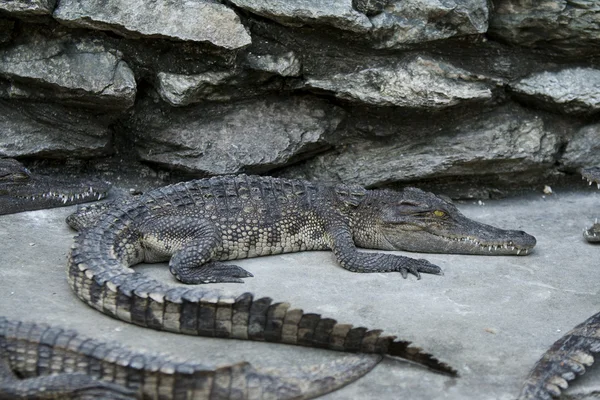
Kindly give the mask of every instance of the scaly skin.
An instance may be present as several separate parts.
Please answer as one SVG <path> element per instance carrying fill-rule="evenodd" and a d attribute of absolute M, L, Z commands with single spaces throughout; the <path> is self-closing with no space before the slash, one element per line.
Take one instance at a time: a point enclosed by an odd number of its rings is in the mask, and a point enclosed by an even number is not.
<path fill-rule="evenodd" d="M 239 399 L 307 399 L 329 392 L 357 379 L 372 369 L 381 358 L 376 356 L 349 356 L 318 366 L 304 369 L 284 377 L 276 371 L 259 370 L 244 362 L 211 369 L 196 362 L 188 362 L 161 355 L 134 351 L 118 344 L 106 343 L 80 335 L 75 332 L 45 325 L 9 320 L 0 316 L 0 399 L 97 399 L 101 400 L 152 399 L 159 397 L 164 400 Z"/>
<path fill-rule="evenodd" d="M 86 181 L 76 181 L 46 176 L 34 175 L 15 159 L 0 159 L 0 215 L 65 206 L 99 200 L 106 197 L 109 187 L 106 183 L 94 180 Z"/>
<path fill-rule="evenodd" d="M 329 186 L 302 181 L 242 175 L 198 180 L 169 186 L 151 191 L 138 198 L 108 208 L 104 214 L 76 237 L 68 262 L 68 278 L 71 287 L 81 300 L 104 313 L 122 320 L 155 329 L 187 334 L 278 342 L 353 352 L 376 353 L 398 356 L 453 375 L 453 369 L 392 336 L 382 336 L 381 331 L 338 324 L 335 320 L 293 309 L 286 303 L 273 303 L 270 298 L 255 298 L 249 292 L 236 297 L 200 287 L 172 287 L 135 272 L 129 267 L 140 262 L 170 261 L 170 270 L 176 278 L 185 283 L 236 282 L 251 275 L 241 268 L 221 261 L 296 251 L 332 249 L 340 265 L 355 272 L 398 272 L 402 274 L 439 273 L 440 269 L 426 261 L 391 254 L 359 252 L 356 246 L 372 248 L 483 254 L 526 254 L 535 244 L 535 239 L 522 231 L 507 231 L 474 222 L 461 215 L 453 205 L 431 194 L 415 189 L 407 189 L 401 193 L 386 191 L 368 191 L 360 187 L 343 185 Z M 85 218 L 86 208 L 78 215 Z"/>
<path fill-rule="evenodd" d="M 594 361 L 593 353 L 600 352 L 600 314 L 599 312 L 574 328 L 553 344 L 551 348 L 547 350 L 539 361 L 534 365 L 522 387 L 519 400 L 544 400 L 560 396 L 562 390 L 568 388 L 568 382 L 585 372 L 585 367 L 591 366 Z M 600 190 L 600 167 L 581 169 L 583 178 L 588 180 L 589 184 L 596 183 Z M 585 239 L 590 242 L 600 242 L 600 224 L 596 221 L 595 225 L 583 231 Z"/>

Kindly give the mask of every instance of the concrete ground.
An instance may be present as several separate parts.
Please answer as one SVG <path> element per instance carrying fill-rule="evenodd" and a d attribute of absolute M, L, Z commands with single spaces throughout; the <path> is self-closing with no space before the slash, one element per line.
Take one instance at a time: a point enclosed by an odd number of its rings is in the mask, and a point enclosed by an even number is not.
<path fill-rule="evenodd" d="M 553 342 L 574 326 L 600 310 L 598 270 L 600 266 L 600 247 L 587 244 L 582 238 L 582 229 L 600 215 L 600 191 L 584 190 L 576 192 L 559 192 L 549 196 L 534 195 L 497 201 L 459 203 L 459 208 L 469 217 L 504 228 L 522 229 L 537 237 L 538 243 L 534 253 L 525 257 L 506 256 L 502 257 L 408 254 L 415 257 L 424 257 L 443 268 L 445 276 L 423 276 L 422 280 L 402 279 L 400 274 L 355 274 L 339 268 L 330 252 L 310 252 L 244 260 L 236 262 L 254 274 L 245 284 L 219 284 L 224 291 L 238 293 L 249 291 L 332 317 L 342 322 L 382 329 L 414 343 L 459 370 L 461 378 L 450 378 L 401 361 L 386 359 L 365 377 L 323 398 L 331 400 L 372 398 L 385 399 L 516 399 L 522 381 L 533 364 Z M 101 339 L 119 341 L 134 347 L 166 352 L 216 365 L 243 360 L 259 366 L 274 366 L 284 369 L 299 363 L 318 363 L 340 357 L 340 353 L 281 345 L 187 336 L 149 330 L 109 318 L 83 304 L 71 292 L 65 280 L 65 260 L 73 235 L 63 220 L 75 207 L 0 216 L 0 283 L 0 315 L 61 325 Z M 600 368 L 595 368 L 567 392 L 576 398 L 600 389 Z M 163 263 L 137 267 L 153 277 L 175 283 Z"/>

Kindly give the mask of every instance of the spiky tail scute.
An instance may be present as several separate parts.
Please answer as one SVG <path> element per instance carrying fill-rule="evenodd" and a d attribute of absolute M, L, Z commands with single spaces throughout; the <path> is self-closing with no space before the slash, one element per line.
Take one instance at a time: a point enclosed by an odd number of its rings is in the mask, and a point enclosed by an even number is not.
<path fill-rule="evenodd" d="M 583 374 L 586 367 L 593 365 L 594 359 L 592 354 L 600 352 L 600 313 L 597 313 L 570 331 L 552 345 L 535 365 L 523 385 L 519 400 L 540 400 L 551 399 L 560 395 L 561 391 L 568 387 L 568 382 Z"/>

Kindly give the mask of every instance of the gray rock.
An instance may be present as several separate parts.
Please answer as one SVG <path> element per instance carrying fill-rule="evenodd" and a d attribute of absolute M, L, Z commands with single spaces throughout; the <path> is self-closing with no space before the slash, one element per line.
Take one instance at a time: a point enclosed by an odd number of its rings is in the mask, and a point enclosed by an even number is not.
<path fill-rule="evenodd" d="M 367 16 L 355 10 L 352 6 L 352 0 L 342 0 L 329 2 L 318 0 L 293 0 L 283 1 L 261 0 L 232 0 L 232 3 L 239 7 L 258 15 L 269 18 L 286 25 L 295 26 L 300 26 L 307 24 L 329 25 L 344 30 L 364 33 L 368 32 L 372 25 Z"/>
<path fill-rule="evenodd" d="M 353 0 L 352 2 L 354 9 L 368 16 L 375 15 L 381 13 L 384 9 L 388 2 L 388 0 Z"/>
<path fill-rule="evenodd" d="M 553 162 L 559 144 L 558 135 L 552 131 L 552 127 L 536 114 L 517 107 L 503 107 L 492 112 L 483 113 L 454 127 L 449 127 L 440 131 L 426 130 L 414 132 L 409 135 L 399 135 L 381 140 L 365 140 L 341 146 L 334 151 L 322 154 L 302 164 L 286 169 L 281 173 L 285 176 L 352 183 L 368 186 L 376 186 L 393 182 L 404 182 L 434 177 L 467 176 L 518 172 L 549 167 Z M 398 121 L 382 121 L 381 123 L 393 124 Z"/>
<path fill-rule="evenodd" d="M 444 39 L 452 37 L 485 33 L 488 26 L 488 8 L 486 0 L 459 0 L 437 1 L 409 0 L 384 2 L 378 1 L 349 0 L 329 2 L 317 0 L 298 0 L 277 2 L 266 0 L 231 0 L 234 4 L 246 10 L 289 26 L 316 25 L 325 25 L 361 35 L 379 48 L 396 48 L 404 45 Z"/>
<path fill-rule="evenodd" d="M 103 155 L 107 155 L 110 151 L 110 142 L 111 134 L 106 122 L 95 118 L 86 113 L 56 105 L 38 103 L 0 100 L 0 157 L 39 156 L 57 158 L 64 158 L 71 157 L 84 158 Z"/>
<path fill-rule="evenodd" d="M 528 47 L 549 48 L 571 54 L 597 52 L 600 44 L 600 26 L 598 22 L 600 15 L 600 4 L 594 0 L 547 0 L 543 1 L 519 0 L 496 0 L 495 9 L 490 22 L 489 34 L 494 37 L 512 43 Z"/>
<path fill-rule="evenodd" d="M 23 98 L 44 99 L 48 101 L 60 101 L 71 104 L 98 107 L 109 109 L 124 109 L 133 105 L 136 93 L 135 79 L 131 70 L 118 54 L 107 50 L 101 41 L 74 37 L 70 34 L 62 32 L 58 35 L 49 37 L 49 32 L 41 30 L 21 38 L 14 44 L 4 47 L 0 51 L 0 75 L 12 82 L 7 94 L 14 98 Z"/>
<path fill-rule="evenodd" d="M 282 91 L 283 81 L 274 79 L 271 73 L 248 71 L 235 72 L 231 71 L 215 71 L 192 75 L 161 72 L 157 75 L 157 90 L 162 99 L 173 106 L 182 106 L 205 101 L 217 101 L 221 102 L 251 97 L 269 92 Z"/>
<path fill-rule="evenodd" d="M 593 124 L 584 127 L 578 130 L 569 141 L 567 145 L 564 153 L 561 159 L 562 164 L 569 169 L 574 169 L 582 167 L 600 166 L 600 124 Z"/>
<path fill-rule="evenodd" d="M 567 113 L 592 113 L 600 110 L 600 70 L 589 68 L 572 68 L 554 72 L 544 72 L 531 75 L 510 86 L 510 89 L 519 96 L 539 106 Z"/>
<path fill-rule="evenodd" d="M 286 77 L 295 77 L 300 76 L 302 64 L 295 52 L 290 51 L 283 54 L 258 54 L 251 52 L 247 52 L 244 62 L 246 66 L 252 69 L 271 73 Z"/>
<path fill-rule="evenodd" d="M 324 101 L 307 97 L 290 97 L 286 98 L 267 98 L 224 104 L 207 104 L 182 108 L 163 107 L 159 109 L 149 104 L 141 104 L 127 130 L 133 133 L 139 155 L 144 160 L 172 167 L 211 175 L 245 172 L 263 172 L 309 155 L 328 147 L 322 138 L 335 129 L 343 118 L 343 112 L 338 108 Z"/>
<path fill-rule="evenodd" d="M 188 41 L 209 42 L 216 46 L 228 49 L 235 49 L 243 47 L 251 43 L 251 38 L 235 12 L 226 6 L 217 2 L 200 0 L 183 2 L 174 0 L 168 0 L 132 2 L 127 0 L 61 0 L 54 13 L 54 18 L 65 25 L 112 31 L 124 36 L 136 38 L 142 37 L 165 38 Z"/>
<path fill-rule="evenodd" d="M 372 40 L 376 43 L 375 47 L 384 48 L 393 48 L 408 44 L 427 42 L 469 35 L 482 34 L 488 30 L 488 16 L 489 12 L 486 0 L 450 0 L 446 1 L 430 0 L 401 0 L 388 2 L 382 12 L 370 18 L 372 25 Z"/>
<path fill-rule="evenodd" d="M 229 71 L 221 72 L 207 72 L 202 74 L 188 75 L 160 72 L 157 77 L 158 83 L 158 92 L 162 99 L 174 106 L 183 106 L 206 99 L 217 100 L 228 100 L 231 98 L 224 96 L 219 96 L 219 92 L 220 86 L 225 84 L 236 74 Z"/>
<path fill-rule="evenodd" d="M 43 15 L 51 15 L 55 6 L 56 0 L 6 0 L 0 2 L 0 11 L 2 11 L 18 17 L 35 17 Z"/>
<path fill-rule="evenodd" d="M 477 76 L 464 70 L 439 61 L 423 57 L 417 57 L 396 66 L 372 67 L 349 73 L 338 73 L 324 78 L 308 77 L 305 84 L 310 88 L 319 89 L 331 92 L 340 98 L 378 106 L 396 106 L 422 108 L 443 108 L 456 105 L 466 101 L 484 101 L 492 98 L 492 83 L 484 81 L 484 77 Z"/>

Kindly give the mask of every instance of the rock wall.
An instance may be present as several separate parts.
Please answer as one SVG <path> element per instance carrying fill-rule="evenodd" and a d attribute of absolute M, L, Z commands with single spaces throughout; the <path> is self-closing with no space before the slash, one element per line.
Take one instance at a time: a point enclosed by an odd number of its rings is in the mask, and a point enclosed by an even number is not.
<path fill-rule="evenodd" d="M 594 0 L 353 0 L 327 1 L 315 0 L 189 0 L 126 1 L 122 0 L 14 0 L 0 3 L 0 156 L 17 157 L 29 162 L 40 159 L 97 162 L 117 156 L 126 163 L 199 176 L 247 172 L 355 183 L 373 187 L 416 184 L 450 188 L 456 185 L 455 196 L 480 197 L 521 187 L 533 187 L 573 175 L 578 167 L 600 164 L 600 126 L 596 118 L 600 109 L 600 4 Z"/>

